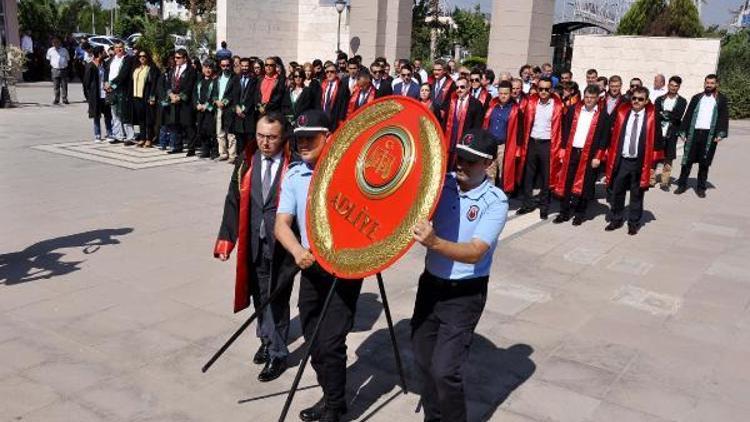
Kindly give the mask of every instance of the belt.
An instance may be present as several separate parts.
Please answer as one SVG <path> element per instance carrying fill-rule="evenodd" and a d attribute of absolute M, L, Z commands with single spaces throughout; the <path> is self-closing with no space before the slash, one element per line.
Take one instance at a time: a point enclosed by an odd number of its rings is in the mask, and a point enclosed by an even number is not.
<path fill-rule="evenodd" d="M 455 288 L 466 289 L 481 287 L 487 283 L 489 279 L 489 276 L 485 276 L 479 277 L 454 280 L 456 279 L 446 279 L 435 276 L 427 271 L 425 270 L 423 280 L 432 286 L 442 289 L 451 289 Z"/>
<path fill-rule="evenodd" d="M 638 159 L 638 157 L 632 157 L 634 158 L 626 157 L 623 156 L 622 159 L 628 161 L 637 161 Z"/>
<path fill-rule="evenodd" d="M 539 142 L 549 142 L 550 140 L 551 139 L 546 139 L 536 138 L 530 137 L 531 140 Z"/>

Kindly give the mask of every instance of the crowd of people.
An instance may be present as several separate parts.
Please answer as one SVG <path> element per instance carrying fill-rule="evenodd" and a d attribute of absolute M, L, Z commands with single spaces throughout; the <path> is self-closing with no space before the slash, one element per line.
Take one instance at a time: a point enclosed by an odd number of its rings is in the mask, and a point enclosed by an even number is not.
<path fill-rule="evenodd" d="M 517 77 L 482 67 L 467 68 L 452 61 L 434 60 L 429 74 L 419 60 L 397 60 L 392 76 L 389 61 L 378 57 L 366 67 L 360 57 L 340 53 L 334 61 L 284 65 L 280 58 L 238 58 L 223 45 L 216 58 L 190 66 L 184 51 L 177 51 L 158 83 L 150 113 L 162 116 L 152 134 L 168 134 L 170 152 L 182 152 L 184 142 L 189 156 L 199 149 L 202 156 L 236 161 L 213 255 L 224 262 L 237 248 L 237 266 L 234 312 L 253 304 L 259 313 L 257 334 L 262 343 L 252 360 L 263 367 L 257 379 L 263 383 L 276 379 L 286 370 L 291 282 L 301 269 L 299 307 L 303 335 L 308 343 L 319 329 L 319 341 L 311 343 L 311 362 L 323 391 L 323 399 L 299 413 L 302 421 L 339 421 L 346 412 L 346 338 L 353 325 L 362 279 L 342 281 L 316 263 L 307 235 L 306 200 L 316 164 L 332 132 L 363 105 L 389 95 L 408 96 L 422 103 L 443 127 L 448 173 L 432 222 L 420 221 L 412 229 L 413 238 L 427 249 L 411 322 L 414 359 L 422 384 L 421 395 L 425 421 L 466 421 L 467 417 L 463 378 L 472 336 L 484 308 L 493 253 L 508 213 L 508 195 L 516 195 L 521 203 L 517 215 L 539 210 L 539 217 L 547 220 L 553 195 L 561 204 L 553 223 L 583 224 L 589 202 L 595 200 L 595 184 L 603 175 L 611 211 L 607 231 L 617 230 L 627 223 L 629 235 L 636 235 L 642 225 L 644 193 L 657 184 L 657 166 L 661 166 L 661 188 L 668 191 L 680 137 L 685 145 L 675 194 L 685 193 L 692 165 L 699 164 L 696 192 L 702 199 L 706 194 L 708 172 L 718 145 L 728 134 L 727 98 L 719 92 L 719 78 L 712 74 L 705 77 L 704 90 L 688 100 L 680 95 L 681 77 L 656 75 L 651 90 L 638 78 L 631 79 L 625 91 L 620 75 L 602 76 L 594 69 L 587 70 L 582 91 L 569 70 L 555 74 L 551 65 L 521 67 Z M 130 69 L 134 93 L 142 74 Z M 625 200 L 629 191 L 629 212 L 625 216 Z"/>

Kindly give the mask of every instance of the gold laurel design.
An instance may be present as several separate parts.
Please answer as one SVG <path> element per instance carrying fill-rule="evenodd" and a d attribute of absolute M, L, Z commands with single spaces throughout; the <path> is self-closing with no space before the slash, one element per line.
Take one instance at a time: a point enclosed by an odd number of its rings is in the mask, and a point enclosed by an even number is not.
<path fill-rule="evenodd" d="M 333 239 L 328 217 L 326 199 L 331 180 L 337 165 L 357 136 L 365 130 L 386 120 L 404 109 L 399 103 L 390 101 L 374 105 L 365 110 L 344 126 L 339 137 L 317 169 L 320 177 L 314 177 L 310 189 L 311 194 L 309 206 L 311 221 L 311 241 L 325 260 L 348 274 L 361 274 L 371 271 L 394 257 L 412 241 L 412 227 L 418 220 L 427 219 L 439 192 L 444 167 L 441 136 L 427 117 L 420 117 L 420 152 L 423 159 L 423 173 L 419 183 L 417 197 L 405 217 L 392 235 L 364 248 L 349 248 L 338 250 L 333 250 Z"/>

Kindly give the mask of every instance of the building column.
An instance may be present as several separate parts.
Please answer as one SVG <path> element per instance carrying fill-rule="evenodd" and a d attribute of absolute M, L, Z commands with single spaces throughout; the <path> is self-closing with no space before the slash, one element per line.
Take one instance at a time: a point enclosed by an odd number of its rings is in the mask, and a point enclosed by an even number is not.
<path fill-rule="evenodd" d="M 540 65 L 546 62 L 552 62 L 553 51 L 550 45 L 554 16 L 555 0 L 494 0 L 488 54 L 488 66 L 497 73 L 507 71 L 517 78 L 520 67 L 525 64 Z"/>
<path fill-rule="evenodd" d="M 412 0 L 351 0 L 350 30 L 348 46 L 350 56 L 357 54 L 362 56 L 365 64 L 369 63 L 376 57 L 381 56 L 386 57 L 388 61 L 392 62 L 400 58 L 409 58 L 411 45 Z M 341 50 L 345 50 L 344 45 Z"/>

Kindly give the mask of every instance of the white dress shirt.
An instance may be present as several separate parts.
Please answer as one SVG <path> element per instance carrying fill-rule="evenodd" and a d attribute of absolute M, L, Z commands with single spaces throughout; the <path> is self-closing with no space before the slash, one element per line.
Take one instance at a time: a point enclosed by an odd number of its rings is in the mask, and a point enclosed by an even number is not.
<path fill-rule="evenodd" d="M 712 122 L 714 110 L 716 106 L 716 97 L 713 95 L 705 95 L 700 99 L 699 110 L 698 115 L 696 119 L 695 129 L 704 130 L 710 130 Z"/>
<path fill-rule="evenodd" d="M 640 112 L 631 111 L 629 118 L 628 117 L 622 151 L 622 156 L 626 158 L 636 158 L 638 153 L 639 149 L 640 134 L 642 133 L 643 121 L 645 117 L 645 110 L 638 111 Z M 632 128 L 633 120 L 637 114 L 638 118 L 637 127 L 638 136 L 636 136 L 636 143 L 635 147 L 636 155 L 634 156 L 629 155 L 629 150 L 632 133 Z"/>
<path fill-rule="evenodd" d="M 593 119 L 593 118 L 597 111 L 597 106 L 594 106 L 591 111 L 587 111 L 586 107 L 582 107 L 580 114 L 579 114 L 572 146 L 575 148 L 583 148 L 588 137 L 589 132 Z"/>
<path fill-rule="evenodd" d="M 668 92 L 667 88 L 663 87 L 659 89 L 653 88 L 650 92 L 649 97 L 651 102 L 654 103 L 658 97 L 665 95 Z"/>
<path fill-rule="evenodd" d="M 282 156 L 282 152 L 280 152 L 270 158 L 273 160 L 270 162 L 271 166 L 271 176 L 273 179 L 276 175 L 281 164 Z M 265 159 L 267 157 L 261 154 L 261 185 L 262 187 L 263 178 L 266 173 L 266 169 L 269 165 L 269 161 Z M 273 180 L 271 180 L 271 184 L 273 184 Z"/>
<path fill-rule="evenodd" d="M 62 47 L 56 48 L 54 46 L 49 48 L 46 54 L 46 58 L 50 63 L 51 67 L 54 69 L 65 69 L 68 65 L 70 58 L 67 49 Z"/>
<path fill-rule="evenodd" d="M 24 34 L 21 39 L 21 49 L 26 53 L 33 53 L 33 42 L 32 38 L 28 35 Z"/>
<path fill-rule="evenodd" d="M 534 121 L 530 137 L 537 139 L 543 139 L 547 140 L 551 139 L 551 128 L 554 105 L 554 101 L 550 98 L 545 104 L 539 101 L 536 108 Z"/>
<path fill-rule="evenodd" d="M 111 81 L 117 77 L 124 60 L 125 56 L 119 57 L 115 55 L 111 60 L 109 67 L 108 80 Z"/>
<path fill-rule="evenodd" d="M 674 108 L 676 104 L 678 96 L 671 98 L 668 96 L 662 101 L 662 107 L 664 111 L 669 111 L 671 112 Z M 662 136 L 666 137 L 670 126 L 670 121 L 663 121 L 661 129 L 662 129 Z"/>

